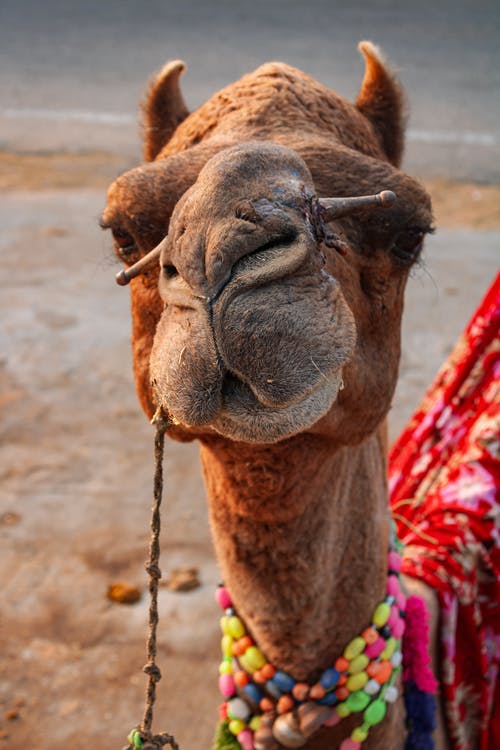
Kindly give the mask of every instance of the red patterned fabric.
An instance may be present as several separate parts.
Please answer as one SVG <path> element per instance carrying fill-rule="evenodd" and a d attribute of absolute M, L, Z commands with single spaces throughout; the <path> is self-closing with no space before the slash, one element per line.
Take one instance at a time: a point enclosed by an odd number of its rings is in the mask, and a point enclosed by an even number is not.
<path fill-rule="evenodd" d="M 392 448 L 389 459 L 391 505 L 399 536 L 405 546 L 402 572 L 422 580 L 437 590 L 441 607 L 441 683 L 446 717 L 453 750 L 500 750 L 500 308 L 500 278 L 499 274 L 405 430 Z"/>

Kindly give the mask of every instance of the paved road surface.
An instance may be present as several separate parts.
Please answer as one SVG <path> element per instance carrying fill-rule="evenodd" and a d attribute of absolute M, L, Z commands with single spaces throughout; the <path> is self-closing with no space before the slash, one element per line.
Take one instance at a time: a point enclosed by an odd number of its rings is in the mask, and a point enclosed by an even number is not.
<path fill-rule="evenodd" d="M 401 0 L 341 0 L 253 0 L 247 3 L 240 0 L 145 0 L 85 0 L 1 0 L 0 17 L 0 147 L 16 150 L 100 148 L 137 156 L 137 103 L 148 75 L 168 59 L 183 58 L 189 65 L 183 84 L 189 106 L 194 108 L 214 91 L 267 59 L 281 59 L 302 68 L 345 95 L 354 97 L 364 69 L 355 46 L 360 39 L 369 38 L 379 44 L 398 67 L 412 104 L 406 167 L 419 173 L 492 181 L 500 180 L 500 4 L 495 0 L 420 0 L 412 3 Z"/>

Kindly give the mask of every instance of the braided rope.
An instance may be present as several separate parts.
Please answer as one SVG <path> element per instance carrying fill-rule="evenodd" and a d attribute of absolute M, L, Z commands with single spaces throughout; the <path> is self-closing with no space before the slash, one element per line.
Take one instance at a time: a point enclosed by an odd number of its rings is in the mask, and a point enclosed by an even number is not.
<path fill-rule="evenodd" d="M 152 515 L 150 524 L 151 528 L 151 536 L 149 552 L 149 559 L 145 564 L 145 568 L 149 576 L 149 594 L 150 598 L 149 617 L 149 628 L 147 640 L 147 662 L 143 669 L 148 676 L 144 716 L 141 725 L 132 730 L 127 738 L 129 743 L 124 750 L 159 750 L 169 744 L 172 750 L 179 750 L 179 746 L 173 735 L 166 733 L 153 735 L 152 731 L 153 709 L 156 697 L 156 685 L 162 677 L 160 669 L 156 663 L 157 643 L 158 607 L 158 583 L 161 576 L 161 571 L 159 567 L 160 549 L 159 541 L 161 526 L 160 508 L 162 499 L 163 487 L 163 461 L 165 432 L 171 423 L 159 409 L 151 420 L 156 429 L 154 448 L 155 462 Z"/>

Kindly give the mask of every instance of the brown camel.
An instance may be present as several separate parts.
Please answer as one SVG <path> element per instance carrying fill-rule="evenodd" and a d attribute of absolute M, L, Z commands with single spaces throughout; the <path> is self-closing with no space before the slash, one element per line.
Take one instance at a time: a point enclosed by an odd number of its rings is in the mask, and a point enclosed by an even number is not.
<path fill-rule="evenodd" d="M 139 401 L 150 418 L 159 406 L 174 421 L 168 435 L 180 441 L 199 440 L 214 542 L 221 572 L 237 611 L 269 661 L 311 686 L 354 636 L 362 632 L 385 593 L 389 523 L 386 478 L 385 420 L 397 380 L 404 287 L 432 222 L 430 198 L 416 181 L 399 171 L 404 139 L 404 106 L 402 90 L 374 44 L 362 42 L 367 68 L 356 103 L 352 104 L 298 70 L 281 63 L 269 63 L 219 92 L 190 115 L 178 86 L 184 64 L 172 62 L 152 81 L 144 106 L 144 155 L 147 163 L 122 175 L 111 185 L 102 224 L 113 231 L 117 255 L 130 267 L 160 243 L 160 265 L 150 262 L 131 283 L 134 367 Z M 370 733 L 362 748 L 402 748 L 405 740 L 404 709 L 400 698 Z M 394 205 L 345 213 L 325 198 L 371 194 L 390 189 L 398 196 Z M 350 716 L 333 727 L 321 727 L 301 743 L 308 750 L 336 749 L 357 724 Z M 438 611 L 432 593 L 419 583 L 406 582 L 425 596 L 432 613 L 432 644 Z M 256 748 L 279 748 L 270 726 L 255 735 Z M 447 747 L 440 727 L 436 747 Z"/>

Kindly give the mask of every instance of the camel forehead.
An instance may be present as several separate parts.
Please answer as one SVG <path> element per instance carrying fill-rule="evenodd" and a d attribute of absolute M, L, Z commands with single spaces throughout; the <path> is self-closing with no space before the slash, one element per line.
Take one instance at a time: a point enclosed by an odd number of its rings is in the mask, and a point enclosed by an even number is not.
<path fill-rule="evenodd" d="M 192 197 L 196 196 L 206 203 L 207 200 L 214 203 L 220 202 L 220 209 L 242 198 L 254 199 L 265 198 L 286 202 L 290 198 L 299 197 L 305 189 L 313 190 L 312 177 L 305 163 L 295 151 L 277 144 L 264 142 L 249 142 L 226 149 L 209 160 L 200 173 L 192 191 Z"/>

